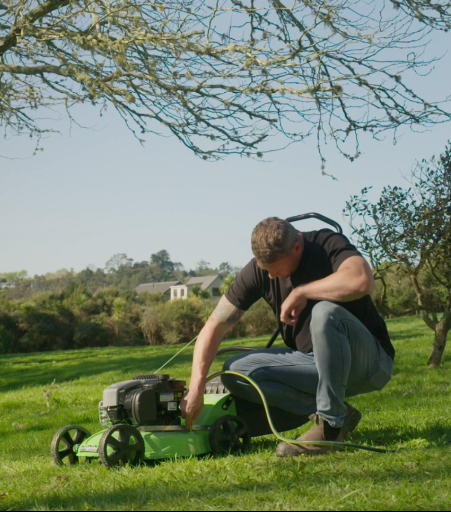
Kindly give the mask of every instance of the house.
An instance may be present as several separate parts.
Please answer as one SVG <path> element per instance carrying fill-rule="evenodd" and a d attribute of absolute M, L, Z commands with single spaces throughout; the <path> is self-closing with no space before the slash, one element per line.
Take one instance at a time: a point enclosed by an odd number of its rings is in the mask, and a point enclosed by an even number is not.
<path fill-rule="evenodd" d="M 222 278 L 218 275 L 209 276 L 193 277 L 187 282 L 188 283 L 172 285 L 170 289 L 170 300 L 179 299 L 186 299 L 193 288 L 198 286 L 203 291 L 209 292 L 211 298 L 219 298 L 221 295 L 220 288 L 223 283 Z"/>
<path fill-rule="evenodd" d="M 171 296 L 171 287 L 174 286 L 180 285 L 180 281 L 170 281 L 166 282 L 141 284 L 135 290 L 138 295 L 145 292 L 153 294 L 160 293 L 164 295 L 166 299 L 170 300 Z"/>
<path fill-rule="evenodd" d="M 1 282 L 0 284 L 0 288 L 3 289 L 14 288 L 16 287 L 14 283 L 8 282 Z"/>

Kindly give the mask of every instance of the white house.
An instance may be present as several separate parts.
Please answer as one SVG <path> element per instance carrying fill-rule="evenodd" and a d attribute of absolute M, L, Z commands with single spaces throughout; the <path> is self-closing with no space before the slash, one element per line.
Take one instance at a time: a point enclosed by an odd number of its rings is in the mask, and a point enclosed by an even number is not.
<path fill-rule="evenodd" d="M 204 291 L 209 291 L 211 298 L 219 298 L 221 295 L 220 288 L 223 283 L 222 278 L 218 275 L 214 275 L 212 276 L 192 277 L 187 283 L 174 285 L 170 287 L 170 300 L 179 299 L 186 299 L 191 291 L 195 286 L 200 287 Z"/>
<path fill-rule="evenodd" d="M 15 288 L 16 287 L 14 283 L 8 282 L 1 282 L 0 284 L 0 288 L 5 289 L 11 288 Z"/>

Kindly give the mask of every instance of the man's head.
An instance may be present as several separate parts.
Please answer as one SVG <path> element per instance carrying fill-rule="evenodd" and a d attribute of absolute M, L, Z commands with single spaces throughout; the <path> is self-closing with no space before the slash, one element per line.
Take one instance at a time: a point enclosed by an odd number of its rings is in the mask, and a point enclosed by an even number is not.
<path fill-rule="evenodd" d="M 253 230 L 251 240 L 252 250 L 255 257 L 260 268 L 267 270 L 271 279 L 289 277 L 296 269 L 302 256 L 303 248 L 303 239 L 299 232 L 288 222 L 282 219 L 275 217 L 270 217 L 260 222 Z"/>

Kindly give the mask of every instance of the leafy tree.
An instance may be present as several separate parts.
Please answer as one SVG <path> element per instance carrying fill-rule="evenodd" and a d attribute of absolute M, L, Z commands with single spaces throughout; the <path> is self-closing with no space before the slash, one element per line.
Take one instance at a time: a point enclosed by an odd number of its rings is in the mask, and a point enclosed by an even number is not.
<path fill-rule="evenodd" d="M 449 145 L 438 159 L 424 160 L 416 165 L 411 175 L 411 188 L 389 187 L 383 189 L 379 201 L 373 205 L 367 198 L 368 189 L 363 189 L 361 196 L 353 196 L 348 203 L 345 211 L 350 217 L 353 232 L 357 237 L 363 250 L 368 254 L 378 275 L 383 279 L 387 269 L 394 268 L 402 275 L 407 275 L 415 294 L 418 307 L 426 324 L 434 331 L 434 342 L 428 363 L 431 368 L 440 365 L 445 348 L 448 333 L 451 328 L 451 148 Z"/>
<path fill-rule="evenodd" d="M 217 271 L 222 278 L 224 278 L 230 275 L 236 276 L 239 272 L 241 269 L 241 267 L 232 266 L 229 262 L 224 262 L 219 265 Z"/>
<path fill-rule="evenodd" d="M 133 264 L 133 260 L 124 253 L 119 253 L 114 255 L 106 262 L 105 267 L 107 271 L 111 272 L 118 271 L 123 265 L 128 267 Z"/>
<path fill-rule="evenodd" d="M 193 286 L 193 287 L 190 291 L 189 296 L 191 297 L 195 297 L 200 299 L 207 300 L 210 298 L 210 293 L 206 290 L 202 290 L 201 286 Z"/>
<path fill-rule="evenodd" d="M 210 266 L 210 262 L 208 262 L 204 260 L 199 260 L 201 261 L 197 262 L 195 270 L 192 273 L 193 276 L 204 276 L 213 275 L 217 273 L 217 270 L 213 268 Z"/>
<path fill-rule="evenodd" d="M 3 282 L 15 283 L 15 284 L 20 282 L 28 277 L 28 274 L 26 270 L 16 272 L 0 273 L 0 281 Z"/>
<path fill-rule="evenodd" d="M 233 268 L 229 262 L 224 262 L 219 265 L 218 270 L 219 275 L 223 278 L 232 273 L 233 272 Z"/>
<path fill-rule="evenodd" d="M 158 265 L 164 277 L 174 272 L 174 264 L 171 260 L 168 251 L 162 250 L 150 256 L 150 265 Z"/>
<path fill-rule="evenodd" d="M 286 4 L 281 0 L 142 0 L 2 0 L 0 24 L 0 98 L 2 113 L 0 124 L 6 135 L 30 134 L 38 139 L 53 129 L 45 120 L 48 111 L 65 109 L 72 120 L 78 104 L 92 104 L 102 113 L 109 106 L 114 108 L 141 142 L 147 133 L 172 134 L 196 154 L 206 159 L 217 159 L 229 154 L 256 155 L 310 136 L 316 138 L 319 151 L 330 138 L 343 155 L 352 160 L 359 155 L 359 132 L 368 131 L 376 138 L 387 129 L 395 133 L 399 125 L 426 126 L 449 119 L 449 115 L 438 103 L 418 96 L 408 79 L 426 74 L 433 62 L 423 60 L 424 46 L 434 30 L 449 30 L 451 3 L 410 0 L 396 0 L 321 2 L 293 0 Z M 262 143 L 278 140 L 273 147 Z M 282 133 L 285 139 L 271 137 Z M 349 138 L 353 143 L 350 149 L 346 143 Z"/>
<path fill-rule="evenodd" d="M 229 275 L 223 279 L 223 283 L 220 288 L 220 293 L 223 294 L 224 294 L 229 290 L 233 283 L 235 279 L 235 275 Z"/>
<path fill-rule="evenodd" d="M 73 274 L 73 270 L 69 271 L 69 270 L 65 268 L 62 268 L 53 273 L 49 273 L 45 274 L 45 278 L 46 280 L 57 279 L 61 279 L 66 277 L 70 274 Z"/>

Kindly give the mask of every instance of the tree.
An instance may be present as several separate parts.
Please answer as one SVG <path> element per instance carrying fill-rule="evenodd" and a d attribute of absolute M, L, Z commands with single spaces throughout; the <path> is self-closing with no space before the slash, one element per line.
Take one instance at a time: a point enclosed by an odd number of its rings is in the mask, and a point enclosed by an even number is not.
<path fill-rule="evenodd" d="M 168 251 L 162 250 L 158 252 L 151 255 L 150 260 L 150 265 L 158 265 L 164 278 L 167 277 L 174 272 L 174 264 L 171 260 Z"/>
<path fill-rule="evenodd" d="M 0 277 L 3 283 L 4 282 L 14 283 L 16 284 L 28 278 L 28 274 L 26 270 L 21 270 L 23 271 L 4 273 L 0 273 Z"/>
<path fill-rule="evenodd" d="M 231 274 L 223 278 L 223 283 L 220 287 L 220 293 L 224 295 L 231 287 L 234 281 L 236 276 L 233 274 Z"/>
<path fill-rule="evenodd" d="M 402 0 L 315 2 L 304 0 L 222 0 L 33 0 L 2 0 L 0 9 L 0 100 L 2 112 L 0 126 L 6 135 L 27 134 L 38 139 L 56 128 L 48 123 L 48 113 L 66 111 L 70 119 L 77 114 L 76 105 L 86 103 L 94 105 L 101 115 L 111 105 L 142 143 L 146 134 L 171 134 L 203 159 L 217 159 L 232 154 L 261 157 L 264 153 L 311 136 L 315 138 L 323 164 L 322 147 L 331 139 L 343 155 L 351 160 L 359 156 L 359 134 L 365 130 L 377 138 L 386 130 L 394 132 L 402 125 L 425 126 L 448 120 L 450 115 L 439 103 L 419 96 L 409 81 L 409 76 L 425 75 L 435 61 L 423 59 L 424 48 L 433 30 L 449 30 L 451 23 L 451 3 Z"/>
<path fill-rule="evenodd" d="M 109 272 L 117 272 L 122 266 L 128 267 L 132 266 L 133 260 L 124 253 L 119 253 L 114 255 L 107 261 L 105 265 L 105 269 Z"/>
<path fill-rule="evenodd" d="M 232 266 L 229 262 L 224 262 L 219 265 L 219 266 L 217 270 L 219 274 L 222 278 L 226 277 L 230 275 L 236 276 L 240 271 L 241 267 Z"/>
<path fill-rule="evenodd" d="M 219 275 L 223 278 L 227 276 L 232 273 L 233 269 L 233 268 L 229 262 L 224 262 L 219 265 L 218 270 Z"/>
<path fill-rule="evenodd" d="M 189 293 L 190 298 L 191 297 L 195 297 L 203 300 L 207 300 L 210 298 L 210 294 L 208 290 L 204 290 L 199 286 L 193 286 L 193 287 Z"/>
<path fill-rule="evenodd" d="M 408 275 L 415 294 L 418 307 L 426 324 L 434 331 L 433 347 L 428 362 L 430 368 L 440 365 L 445 348 L 448 333 L 451 328 L 451 146 L 449 145 L 438 159 L 424 160 L 416 165 L 411 175 L 411 187 L 407 189 L 389 186 L 383 189 L 379 201 L 373 205 L 367 198 L 368 189 L 363 189 L 361 196 L 354 196 L 347 204 L 345 212 L 349 215 L 353 231 L 365 253 L 369 255 L 377 275 L 383 280 L 386 272 L 393 267 L 403 275 Z M 358 221 L 364 222 L 358 226 Z"/>
<path fill-rule="evenodd" d="M 196 270 L 198 271 L 202 271 L 209 270 L 211 269 L 210 264 L 211 263 L 204 260 L 200 260 L 197 264 Z"/>

